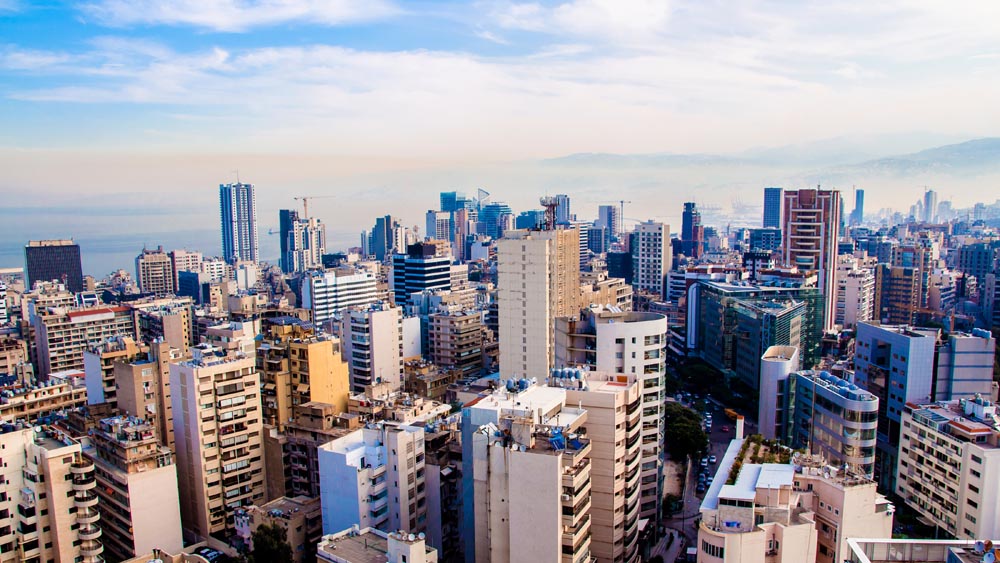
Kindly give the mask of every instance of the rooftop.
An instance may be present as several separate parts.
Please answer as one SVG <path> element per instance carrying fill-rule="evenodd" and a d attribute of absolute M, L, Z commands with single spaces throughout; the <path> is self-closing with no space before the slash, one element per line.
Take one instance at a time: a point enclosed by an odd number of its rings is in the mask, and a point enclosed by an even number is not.
<path fill-rule="evenodd" d="M 415 536 L 398 533 L 388 533 L 372 528 L 365 528 L 358 531 L 351 530 L 337 534 L 325 536 L 318 546 L 319 560 L 336 561 L 344 561 L 352 563 L 387 563 L 388 545 L 391 536 L 393 541 L 416 542 L 424 542 L 423 533 Z M 427 547 L 427 553 L 433 552 L 433 548 Z M 408 539 L 412 536 L 413 540 Z"/>

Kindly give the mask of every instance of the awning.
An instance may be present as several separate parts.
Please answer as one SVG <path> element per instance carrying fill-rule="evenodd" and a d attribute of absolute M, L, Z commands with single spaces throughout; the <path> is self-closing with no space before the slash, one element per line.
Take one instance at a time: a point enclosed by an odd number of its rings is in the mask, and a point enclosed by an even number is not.
<path fill-rule="evenodd" d="M 309 385 L 307 384 L 299 384 L 297 387 L 296 391 L 301 394 L 309 393 Z"/>
<path fill-rule="evenodd" d="M 273 383 L 265 383 L 263 387 L 264 389 L 265 390 L 270 391 L 274 391 L 275 389 L 275 384 Z"/>

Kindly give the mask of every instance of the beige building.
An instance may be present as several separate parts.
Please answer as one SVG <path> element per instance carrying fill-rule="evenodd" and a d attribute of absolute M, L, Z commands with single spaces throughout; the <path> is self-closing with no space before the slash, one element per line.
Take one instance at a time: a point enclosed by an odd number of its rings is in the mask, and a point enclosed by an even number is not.
<path fill-rule="evenodd" d="M 624 311 L 631 311 L 633 303 L 633 291 L 632 286 L 626 283 L 624 279 L 618 278 L 610 278 L 606 271 L 581 272 L 581 294 L 580 303 L 581 307 L 587 307 L 591 305 L 602 305 L 618 307 Z"/>
<path fill-rule="evenodd" d="M 479 562 L 528 561 L 543 563 L 583 563 L 591 560 L 592 492 L 591 441 L 581 432 L 588 419 L 586 410 L 568 405 L 565 389 L 538 386 L 522 379 L 467 405 L 463 413 L 463 458 L 468 454 L 472 473 L 462 476 L 472 487 L 472 514 L 465 517 L 462 535 L 466 543 L 466 560 Z"/>
<path fill-rule="evenodd" d="M 72 369 L 84 370 L 83 355 L 86 350 L 115 337 L 123 337 L 136 338 L 135 322 L 130 308 L 123 306 L 94 306 L 96 307 L 76 308 L 50 307 L 33 316 L 39 368 L 38 373 L 41 379 L 47 378 L 50 373 Z"/>
<path fill-rule="evenodd" d="M 387 532 L 371 527 L 361 528 L 353 527 L 340 532 L 324 536 L 317 549 L 317 555 L 319 563 L 438 563 L 438 554 L 436 550 L 426 545 L 424 534 L 410 534 L 394 532 Z"/>
<path fill-rule="evenodd" d="M 58 563 L 103 563 L 102 525 L 100 512 L 95 508 L 99 498 L 93 493 L 96 486 L 94 464 L 82 456 L 80 443 L 59 431 L 46 426 L 11 430 L 0 434 L 0 449 L 3 459 L 0 483 L 0 512 L 7 514 L 0 529 L 0 561 L 6 563 L 38 561 L 50 561 Z"/>
<path fill-rule="evenodd" d="M 142 342 L 148 342 L 159 338 L 164 340 L 173 347 L 179 349 L 183 354 L 187 354 L 190 347 L 198 343 L 193 339 L 193 300 L 187 297 L 163 299 L 149 299 L 128 304 L 135 311 L 137 328 Z"/>
<path fill-rule="evenodd" d="M 307 546 L 312 547 L 316 546 L 322 538 L 321 504 L 318 497 L 300 497 L 283 497 L 259 506 L 252 505 L 244 509 L 237 509 L 235 518 L 237 535 L 243 539 L 252 551 L 253 547 L 252 535 L 261 526 L 280 527 L 286 531 L 286 541 L 292 548 L 293 562 L 298 563 L 314 563 L 315 559 L 305 559 L 308 552 Z"/>
<path fill-rule="evenodd" d="M 545 374 L 555 363 L 555 350 L 553 324 L 556 317 L 576 314 L 579 309 L 580 290 L 579 231 L 575 229 L 559 229 L 544 231 L 518 230 L 509 232 L 497 242 L 497 265 L 498 339 L 500 343 L 500 379 L 514 379 L 532 374 Z"/>
<path fill-rule="evenodd" d="M 118 408 L 122 414 L 143 419 L 152 424 L 161 443 L 169 448 L 174 449 L 174 436 L 170 384 L 170 364 L 182 361 L 186 357 L 180 351 L 160 339 L 149 344 L 148 353 L 145 357 L 140 356 L 130 363 L 119 362 L 114 365 L 114 383 L 117 389 Z"/>
<path fill-rule="evenodd" d="M 176 293 L 175 273 L 170 255 L 164 252 L 162 246 L 154 250 L 144 249 L 141 254 L 136 257 L 136 268 L 137 280 L 142 293 L 162 296 Z"/>
<path fill-rule="evenodd" d="M 322 334 L 316 334 L 311 326 L 293 317 L 281 317 L 268 321 L 265 333 L 257 345 L 257 367 L 263 379 L 263 413 L 265 422 L 281 430 L 293 417 L 294 407 L 312 402 L 319 402 L 332 405 L 337 413 L 346 412 L 349 393 L 349 373 L 348 364 L 344 359 L 339 339 Z"/>
<path fill-rule="evenodd" d="M 483 368 L 482 350 L 485 330 L 482 313 L 473 309 L 459 312 L 441 312 L 428 315 L 428 337 L 430 349 L 430 360 L 443 369 L 460 371 L 460 378 L 480 375 Z"/>
<path fill-rule="evenodd" d="M 171 450 L 161 445 L 152 426 L 141 419 L 128 417 L 114 417 L 101 420 L 85 441 L 84 456 L 95 464 L 97 482 L 96 493 L 100 500 L 102 537 L 108 556 L 122 561 L 157 548 L 172 552 L 183 548 L 181 521 L 176 468 Z"/>
<path fill-rule="evenodd" d="M 671 269 L 673 259 L 669 225 L 649 220 L 635 226 L 635 243 L 632 249 L 633 271 L 632 286 L 637 293 L 652 294 L 658 299 L 662 299 L 665 295 L 667 276 Z"/>
<path fill-rule="evenodd" d="M 794 266 L 803 271 L 816 271 L 819 276 L 819 288 L 824 297 L 824 330 L 829 330 L 833 327 L 835 319 L 836 289 L 835 276 L 841 205 L 840 191 L 835 190 L 813 189 L 784 190 L 783 211 L 781 218 L 782 248 L 782 262 L 787 266 Z"/>
<path fill-rule="evenodd" d="M 200 539 L 232 529 L 234 509 L 264 502 L 265 493 L 263 467 L 260 380 L 253 356 L 247 356 L 236 350 L 224 351 L 207 343 L 192 348 L 192 360 L 170 365 L 170 385 L 182 520 L 186 532 Z"/>
<path fill-rule="evenodd" d="M 19 385 L 2 389 L 3 401 L 0 401 L 0 420 L 5 422 L 24 421 L 30 424 L 35 422 L 39 417 L 85 405 L 87 401 L 87 393 L 84 381 L 84 371 L 70 370 L 65 372 L 51 374 L 48 380 L 36 386 Z"/>
<path fill-rule="evenodd" d="M 114 373 L 114 365 L 119 362 L 130 362 L 136 359 L 144 352 L 132 337 L 113 337 L 85 351 L 83 357 L 84 370 L 86 374 L 88 404 L 110 403 L 113 407 L 117 407 L 117 392 Z"/>
<path fill-rule="evenodd" d="M 587 411 L 587 434 L 591 444 L 591 458 L 592 501 L 591 512 L 592 554 L 599 563 L 638 561 L 640 554 L 638 549 L 640 508 L 641 416 L 642 401 L 640 384 L 635 375 L 616 375 L 557 368 L 550 374 L 548 385 L 566 389 L 566 403 L 578 405 Z"/>

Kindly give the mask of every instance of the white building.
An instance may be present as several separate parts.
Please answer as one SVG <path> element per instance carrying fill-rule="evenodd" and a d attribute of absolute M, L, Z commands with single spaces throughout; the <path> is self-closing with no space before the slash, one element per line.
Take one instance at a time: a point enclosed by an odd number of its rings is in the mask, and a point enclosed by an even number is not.
<path fill-rule="evenodd" d="M 787 418 L 788 414 L 785 403 L 789 392 L 789 384 L 788 380 L 791 374 L 799 369 L 799 348 L 794 346 L 770 346 L 761 358 L 758 416 L 759 431 L 766 439 L 783 439 L 784 430 L 790 422 Z"/>
<path fill-rule="evenodd" d="M 358 272 L 351 269 L 339 269 L 324 272 L 316 271 L 308 272 L 302 277 L 302 307 L 312 310 L 314 324 L 321 325 L 330 321 L 339 312 L 350 307 L 363 307 L 375 302 L 377 298 L 377 284 L 374 276 L 366 272 Z"/>
<path fill-rule="evenodd" d="M 438 551 L 426 545 L 425 534 L 409 534 L 397 532 L 386 532 L 373 528 L 361 528 L 353 527 L 334 534 L 325 535 L 317 547 L 317 558 L 320 563 L 375 563 L 377 557 L 377 563 L 438 563 Z"/>
<path fill-rule="evenodd" d="M 301 272 L 317 268 L 322 268 L 322 257 L 326 250 L 326 232 L 325 225 L 318 219 L 313 217 L 296 220 L 291 224 L 291 228 L 287 234 L 285 262 L 290 272 Z"/>
<path fill-rule="evenodd" d="M 344 356 L 349 363 L 351 388 L 355 392 L 363 392 L 366 385 L 382 382 L 388 383 L 395 390 L 401 389 L 403 382 L 403 363 L 406 346 L 402 309 L 379 301 L 364 309 L 354 309 L 343 312 L 340 332 L 344 350 Z"/>
<path fill-rule="evenodd" d="M 425 217 L 425 227 L 424 238 L 429 239 L 451 241 L 451 212 L 447 211 L 441 211 L 427 210 Z"/>
<path fill-rule="evenodd" d="M 868 322 L 874 318 L 875 287 L 875 274 L 873 269 L 862 267 L 859 263 L 858 259 L 852 256 L 844 255 L 838 257 L 836 275 L 836 284 L 835 323 L 844 328 L 854 328 L 858 322 Z"/>
<path fill-rule="evenodd" d="M 636 239 L 632 249 L 633 267 L 633 286 L 636 292 L 642 292 L 651 293 L 661 297 L 665 295 L 665 289 L 666 277 L 671 269 L 672 263 L 672 250 L 670 238 L 670 227 L 666 224 L 650 220 L 635 226 Z"/>

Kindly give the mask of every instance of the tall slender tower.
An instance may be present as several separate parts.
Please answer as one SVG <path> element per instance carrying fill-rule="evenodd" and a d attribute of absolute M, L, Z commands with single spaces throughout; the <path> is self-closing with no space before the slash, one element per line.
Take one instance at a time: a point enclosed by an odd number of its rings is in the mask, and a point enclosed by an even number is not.
<path fill-rule="evenodd" d="M 259 262 L 259 248 L 257 226 L 255 192 L 253 184 L 236 183 L 219 185 L 223 258 L 230 262 L 239 260 Z"/>
<path fill-rule="evenodd" d="M 779 228 L 781 224 L 782 188 L 778 187 L 767 187 L 764 191 L 764 203 L 763 222 L 762 226 L 765 228 Z"/>
<path fill-rule="evenodd" d="M 684 210 L 682 216 L 682 230 L 681 234 L 682 250 L 687 257 L 698 258 L 702 253 L 702 245 L 704 236 L 701 221 L 701 216 L 694 202 L 688 202 L 684 204 Z"/>
<path fill-rule="evenodd" d="M 824 331 L 833 328 L 836 299 L 835 279 L 837 248 L 839 233 L 841 204 L 839 191 L 816 189 L 787 190 L 784 195 L 784 210 L 782 218 L 782 254 L 784 263 L 805 270 L 813 270 L 818 273 L 819 287 L 824 299 Z"/>
<path fill-rule="evenodd" d="M 857 226 L 862 224 L 864 219 L 864 189 L 855 189 L 855 205 L 851 220 L 851 226 Z"/>

